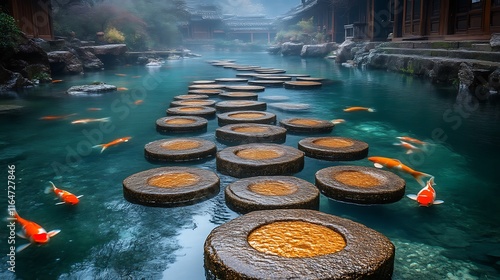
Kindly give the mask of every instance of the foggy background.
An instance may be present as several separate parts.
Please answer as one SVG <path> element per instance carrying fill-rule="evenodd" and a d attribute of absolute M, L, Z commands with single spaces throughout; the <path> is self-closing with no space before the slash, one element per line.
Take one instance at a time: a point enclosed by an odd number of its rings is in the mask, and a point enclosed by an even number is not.
<path fill-rule="evenodd" d="M 284 14 L 294 7 L 301 4 L 301 1 L 297 0 L 187 0 L 188 5 L 203 4 L 212 4 L 217 5 L 221 8 L 223 12 L 227 14 L 244 15 L 266 15 L 269 17 L 274 17 L 279 16 Z"/>

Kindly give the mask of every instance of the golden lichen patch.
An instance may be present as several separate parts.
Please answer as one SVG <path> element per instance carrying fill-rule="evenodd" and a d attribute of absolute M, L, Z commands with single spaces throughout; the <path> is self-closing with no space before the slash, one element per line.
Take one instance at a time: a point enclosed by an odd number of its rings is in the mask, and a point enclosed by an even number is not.
<path fill-rule="evenodd" d="M 187 140 L 171 140 L 173 141 L 168 141 L 161 144 L 161 147 L 165 149 L 172 150 L 186 150 L 193 149 L 197 148 L 201 146 L 201 144 L 199 141 Z"/>
<path fill-rule="evenodd" d="M 195 123 L 196 121 L 192 119 L 181 118 L 178 118 L 174 119 L 170 119 L 165 121 L 166 124 L 180 125 L 189 124 Z"/>
<path fill-rule="evenodd" d="M 202 179 L 198 175 L 186 172 L 173 172 L 171 173 L 167 173 L 155 176 L 148 179 L 147 183 L 151 186 L 162 188 L 174 188 L 187 187 L 197 183 Z"/>
<path fill-rule="evenodd" d="M 204 109 L 205 108 L 199 107 L 181 107 L 177 110 L 187 112 L 196 111 L 200 111 Z"/>
<path fill-rule="evenodd" d="M 212 103 L 211 101 L 197 100 L 187 100 L 183 101 L 178 102 L 183 105 L 195 105 L 202 106 L 207 105 Z"/>
<path fill-rule="evenodd" d="M 289 195 L 294 193 L 299 189 L 296 185 L 280 181 L 274 181 L 268 180 L 270 181 L 264 181 L 255 183 L 248 186 L 248 189 L 253 192 L 259 194 L 269 196 L 284 196 Z"/>
<path fill-rule="evenodd" d="M 233 131 L 243 133 L 264 133 L 269 131 L 269 129 L 268 127 L 250 126 L 244 126 L 240 127 L 236 127 L 232 128 Z"/>
<path fill-rule="evenodd" d="M 244 92 L 233 92 L 228 94 L 230 96 L 242 97 L 243 96 L 250 96 L 251 94 Z"/>
<path fill-rule="evenodd" d="M 321 139 L 314 140 L 313 143 L 320 146 L 331 148 L 343 148 L 352 146 L 355 143 L 351 141 L 346 139 L 334 138 L 319 138 Z"/>
<path fill-rule="evenodd" d="M 255 160 L 259 160 L 272 159 L 280 157 L 284 155 L 284 151 L 275 149 L 263 148 L 253 148 L 249 149 L 246 149 L 237 151 L 236 154 L 239 157 L 244 159 Z"/>
<path fill-rule="evenodd" d="M 233 118 L 249 119 L 258 118 L 265 116 L 265 114 L 259 113 L 236 113 L 234 114 L 230 114 L 229 116 Z"/>
<path fill-rule="evenodd" d="M 306 119 L 294 119 L 289 122 L 296 125 L 311 126 L 317 126 L 321 124 L 321 122 L 316 120 Z"/>
<path fill-rule="evenodd" d="M 250 233 L 248 237 L 248 243 L 255 249 L 260 252 L 273 255 L 290 258 L 301 258 L 312 257 L 336 253 L 344 249 L 346 245 L 346 241 L 341 234 L 327 227 L 321 225 L 300 221 L 285 221 L 281 222 L 276 222 L 259 227 Z"/>
<path fill-rule="evenodd" d="M 255 103 L 251 101 L 228 101 L 228 103 L 226 104 L 231 105 L 250 105 Z"/>
<path fill-rule="evenodd" d="M 381 180 L 378 178 L 370 174 L 354 170 L 346 170 L 334 174 L 333 177 L 336 180 L 344 184 L 351 186 L 367 188 L 379 186 L 381 185 Z"/>

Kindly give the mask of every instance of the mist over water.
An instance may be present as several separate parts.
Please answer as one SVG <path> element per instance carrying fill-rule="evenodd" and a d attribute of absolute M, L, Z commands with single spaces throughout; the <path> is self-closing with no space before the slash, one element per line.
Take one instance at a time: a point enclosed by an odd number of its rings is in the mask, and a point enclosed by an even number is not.
<path fill-rule="evenodd" d="M 279 120 L 298 116 L 325 119 L 347 119 L 327 135 L 350 137 L 367 142 L 370 146 L 370 155 L 396 158 L 418 170 L 436 176 L 437 197 L 446 203 L 426 208 L 405 197 L 401 201 L 388 205 L 361 206 L 334 201 L 321 196 L 320 211 L 354 220 L 385 234 L 396 246 L 394 279 L 496 279 L 500 277 L 498 262 L 500 206 L 496 201 L 499 193 L 496 155 L 500 154 L 500 116 L 498 104 L 479 104 L 459 125 L 444 118 L 445 112 L 457 106 L 455 88 L 439 87 L 414 77 L 380 71 L 367 71 L 342 67 L 329 60 L 274 56 L 263 53 L 201 52 L 202 58 L 167 61 L 161 68 L 151 69 L 141 66 L 131 66 L 74 76 L 54 77 L 65 80 L 58 84 L 43 85 L 22 92 L 17 99 L 0 101 L 4 103 L 26 106 L 27 110 L 22 116 L 0 116 L 0 160 L 5 178 L 8 164 L 16 166 L 16 206 L 21 216 L 37 222 L 47 230 L 62 229 L 45 247 L 31 247 L 16 255 L 17 279 L 204 279 L 203 256 L 203 241 L 213 228 L 240 216 L 225 206 L 223 191 L 235 178 L 219 174 L 221 181 L 221 192 L 214 198 L 194 205 L 172 208 L 147 207 L 129 203 L 123 198 L 122 181 L 134 173 L 162 166 L 192 166 L 216 171 L 215 159 L 181 163 L 150 163 L 144 157 L 144 145 L 155 140 L 177 137 L 179 135 L 161 135 L 155 131 L 155 121 L 163 116 L 174 96 L 184 94 L 192 81 L 236 76 L 237 71 L 209 65 L 205 60 L 234 59 L 240 64 L 287 69 L 287 73 L 307 74 L 327 79 L 322 88 L 314 90 L 289 90 L 282 88 L 267 88 L 258 98 L 277 97 L 289 98 L 286 102 L 309 104 L 312 109 L 299 112 L 283 111 L 269 106 L 267 111 L 275 113 Z M 85 84 L 100 81 L 129 89 L 95 97 L 75 97 L 66 95 L 65 90 L 73 85 Z M 332 162 L 306 158 L 304 170 L 294 175 L 314 184 L 314 174 L 320 169 L 337 165 L 373 166 L 367 159 L 351 162 Z M 49 181 L 83 197 L 77 207 L 55 205 L 54 194 L 44 194 Z M 427 150 L 411 157 L 394 142 L 405 134 L 431 143 Z M 99 123 L 77 126 L 70 123 L 73 119 L 110 117 L 113 128 L 99 135 Z M 214 141 L 219 151 L 227 146 L 215 140 L 214 130 L 219 127 L 216 119 L 210 119 L 207 132 L 182 134 Z M 102 152 L 86 147 L 94 141 L 105 142 L 131 135 L 131 140 Z M 413 178 L 404 174 L 399 174 L 407 183 L 406 194 L 416 194 L 421 188 Z M 2 254 L 1 261 L 6 264 L 7 229 L 3 226 L 0 230 Z M 362 112 L 348 113 L 342 110 L 351 106 L 375 107 L 375 113 Z M 285 144 L 294 147 L 305 136 L 288 133 Z M 65 120 L 49 121 L 38 120 L 42 116 L 78 114 Z M 432 131 L 441 128 L 448 138 L 436 138 Z M 12 274 L 2 269 L 0 279 L 16 279 Z M 126 100 L 143 99 L 140 106 Z M 63 169 L 53 168 L 56 162 L 64 165 Z M 17 245 L 25 244 L 25 240 L 17 237 Z M 88 111 L 87 108 L 102 108 L 102 111 Z"/>

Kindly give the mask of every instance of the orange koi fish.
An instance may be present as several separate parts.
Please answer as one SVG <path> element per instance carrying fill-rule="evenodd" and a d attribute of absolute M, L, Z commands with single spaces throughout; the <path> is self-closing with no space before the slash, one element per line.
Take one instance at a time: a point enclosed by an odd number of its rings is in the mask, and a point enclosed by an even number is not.
<path fill-rule="evenodd" d="M 68 117 L 76 115 L 76 113 L 72 113 L 74 114 L 64 115 L 52 115 L 44 116 L 38 119 L 43 120 L 59 120 L 68 118 Z"/>
<path fill-rule="evenodd" d="M 51 83 L 59 83 L 63 82 L 63 80 L 52 80 Z"/>
<path fill-rule="evenodd" d="M 413 143 L 421 145 L 427 145 L 428 143 L 415 138 L 414 138 L 407 136 L 402 136 L 400 137 L 395 137 L 397 138 L 404 141 Z"/>
<path fill-rule="evenodd" d="M 345 119 L 335 119 L 330 121 L 332 122 L 332 123 L 336 125 L 339 124 L 344 123 L 345 121 Z"/>
<path fill-rule="evenodd" d="M 423 206 L 427 207 L 436 204 L 441 204 L 445 202 L 441 200 L 435 200 L 436 196 L 436 192 L 432 186 L 435 185 L 434 181 L 434 177 L 431 177 L 427 182 L 426 186 L 421 190 L 419 191 L 417 195 L 413 194 L 407 195 L 407 197 L 418 202 L 419 206 Z"/>
<path fill-rule="evenodd" d="M 43 228 L 39 225 L 34 222 L 21 218 L 14 209 L 14 218 L 22 227 L 23 233 L 18 233 L 19 237 L 26 239 L 30 241 L 30 243 L 22 245 L 16 248 L 16 252 L 19 252 L 25 249 L 32 244 L 39 245 L 47 244 L 50 238 L 58 234 L 61 230 L 53 230 L 48 232 Z"/>
<path fill-rule="evenodd" d="M 118 87 L 117 90 L 120 91 L 126 91 L 129 89 L 125 87 Z"/>
<path fill-rule="evenodd" d="M 91 107 L 92 108 L 87 108 L 88 111 L 101 111 L 102 109 L 103 108 L 99 108 Z"/>
<path fill-rule="evenodd" d="M 403 141 L 400 140 L 400 143 L 394 143 L 394 145 L 396 145 L 401 146 L 407 150 L 406 153 L 407 154 L 411 154 L 415 151 L 420 151 L 420 148 L 417 147 L 407 142 Z"/>
<path fill-rule="evenodd" d="M 126 75 L 128 74 L 124 74 L 118 73 L 114 75 L 122 77 L 128 76 Z"/>
<path fill-rule="evenodd" d="M 95 146 L 92 147 L 94 148 L 101 147 L 101 153 L 106 149 L 109 147 L 125 142 L 127 142 L 132 138 L 130 137 L 121 137 L 123 138 L 119 138 L 112 141 L 104 144 L 100 144 Z"/>
<path fill-rule="evenodd" d="M 143 100 L 137 100 L 133 102 L 135 103 L 133 104 L 137 105 L 141 104 L 145 101 Z"/>
<path fill-rule="evenodd" d="M 355 107 L 350 107 L 343 110 L 343 111 L 347 112 L 362 111 L 375 112 L 376 110 L 372 108 L 362 107 L 357 106 Z"/>
<path fill-rule="evenodd" d="M 376 168 L 380 168 L 385 167 L 391 169 L 396 169 L 404 172 L 414 177 L 421 186 L 425 186 L 425 184 L 422 179 L 424 177 L 433 177 L 432 175 L 417 171 L 405 165 L 398 160 L 396 159 L 387 158 L 383 157 L 370 157 L 367 159 L 371 161 L 375 164 L 374 165 Z"/>
<path fill-rule="evenodd" d="M 100 119 L 93 118 L 81 119 L 70 122 L 73 124 L 86 124 L 92 122 L 108 122 L 110 121 L 110 117 L 106 117 L 104 118 L 98 118 Z"/>
<path fill-rule="evenodd" d="M 84 195 L 77 196 L 67 191 L 58 188 L 52 183 L 54 182 L 49 181 L 49 183 L 53 186 L 51 187 L 47 187 L 44 192 L 48 194 L 51 190 L 63 201 L 56 203 L 56 205 L 66 204 L 75 205 L 79 203 L 79 198 L 80 198 Z"/>

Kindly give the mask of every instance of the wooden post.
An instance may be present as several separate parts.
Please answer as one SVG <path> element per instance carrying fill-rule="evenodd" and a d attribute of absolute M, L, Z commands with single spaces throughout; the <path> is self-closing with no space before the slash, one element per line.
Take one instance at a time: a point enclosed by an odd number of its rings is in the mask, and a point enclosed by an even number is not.
<path fill-rule="evenodd" d="M 483 15 L 482 14 L 483 19 L 483 23 L 484 29 L 483 27 L 484 34 L 490 34 L 491 16 L 491 7 L 492 5 L 491 0 L 486 0 L 484 4 Z"/>

